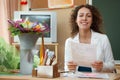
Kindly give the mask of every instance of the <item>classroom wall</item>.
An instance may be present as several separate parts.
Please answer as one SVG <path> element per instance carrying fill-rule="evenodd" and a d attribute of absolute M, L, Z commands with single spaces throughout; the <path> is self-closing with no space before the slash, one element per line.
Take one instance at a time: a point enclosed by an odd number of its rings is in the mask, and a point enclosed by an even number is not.
<path fill-rule="evenodd" d="M 58 56 L 59 68 L 62 69 L 63 69 L 64 63 L 63 64 L 64 60 L 64 49 L 65 41 L 70 35 L 70 24 L 69 23 L 71 11 L 73 8 L 74 7 L 70 8 L 58 9 L 54 9 L 50 10 L 46 9 L 45 10 L 42 8 L 46 8 L 49 6 L 45 5 L 47 6 L 44 5 L 47 4 L 46 0 L 45 1 L 43 0 L 43 3 L 38 0 L 32 0 L 33 2 L 31 7 L 33 10 L 42 11 L 55 11 L 57 14 L 57 39 L 59 44 L 58 49 Z M 86 0 L 73 0 L 75 1 L 75 5 L 86 4 Z M 33 4 L 36 3 L 38 4 Z M 38 1 L 40 2 L 37 2 Z"/>

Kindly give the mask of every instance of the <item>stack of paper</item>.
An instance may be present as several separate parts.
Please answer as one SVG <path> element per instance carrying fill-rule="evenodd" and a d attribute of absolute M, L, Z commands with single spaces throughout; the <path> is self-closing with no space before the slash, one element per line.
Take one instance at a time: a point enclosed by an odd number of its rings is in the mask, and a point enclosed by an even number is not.
<path fill-rule="evenodd" d="M 109 75 L 106 73 L 88 73 L 80 72 L 76 72 L 74 73 L 64 73 L 63 76 L 66 77 L 70 77 L 83 78 L 94 78 L 107 79 L 109 78 Z"/>

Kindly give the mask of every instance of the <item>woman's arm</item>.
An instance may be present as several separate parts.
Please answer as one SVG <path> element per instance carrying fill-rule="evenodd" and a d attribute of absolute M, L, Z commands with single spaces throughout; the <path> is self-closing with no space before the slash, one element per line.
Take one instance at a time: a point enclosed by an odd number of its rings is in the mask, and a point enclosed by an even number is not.
<path fill-rule="evenodd" d="M 65 61 L 64 66 L 65 71 L 75 70 L 77 65 L 73 62 L 71 50 L 71 45 L 70 41 L 71 43 L 71 38 L 68 38 L 65 43 L 65 57 L 64 55 L 65 60 L 64 63 Z"/>
<path fill-rule="evenodd" d="M 103 67 L 102 71 L 113 71 L 115 69 L 115 65 L 113 55 L 111 46 L 109 40 L 107 36 L 105 36 L 105 39 L 103 40 L 105 40 L 103 44 L 105 45 L 103 46 L 104 48 L 103 52 L 104 50 L 104 58 Z"/>
<path fill-rule="evenodd" d="M 101 46 L 98 48 L 101 48 L 102 51 L 100 51 L 101 53 L 99 56 L 99 57 L 98 61 L 96 61 L 92 63 L 92 67 L 95 68 L 95 71 L 102 72 L 100 71 L 105 72 L 113 72 L 114 68 L 115 69 L 114 67 L 115 63 L 114 65 L 114 60 L 112 51 L 110 43 L 108 37 L 105 35 L 104 34 L 102 38 L 101 36 L 101 44 L 100 42 Z"/>

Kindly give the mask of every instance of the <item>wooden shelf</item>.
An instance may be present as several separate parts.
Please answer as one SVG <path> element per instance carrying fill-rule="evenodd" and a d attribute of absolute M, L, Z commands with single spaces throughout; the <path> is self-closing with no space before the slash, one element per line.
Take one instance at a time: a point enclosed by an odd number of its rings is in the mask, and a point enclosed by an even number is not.
<path fill-rule="evenodd" d="M 44 43 L 45 46 L 54 46 L 54 50 L 56 57 L 56 61 L 58 61 L 58 43 Z M 20 46 L 20 43 L 12 43 L 12 45 L 16 46 L 16 47 Z M 38 46 L 42 44 L 40 43 L 35 44 Z"/>

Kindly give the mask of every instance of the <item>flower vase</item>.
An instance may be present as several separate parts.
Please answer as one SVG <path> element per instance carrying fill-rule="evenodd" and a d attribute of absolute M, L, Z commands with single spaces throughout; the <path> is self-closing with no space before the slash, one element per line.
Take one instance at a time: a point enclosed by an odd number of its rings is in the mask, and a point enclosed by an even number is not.
<path fill-rule="evenodd" d="M 32 50 L 34 47 L 38 38 L 39 38 L 39 35 L 34 33 L 24 33 L 20 35 L 19 34 L 20 46 L 20 73 L 23 74 L 32 74 L 33 64 L 34 59 L 32 58 L 34 58 L 33 55 Z"/>

